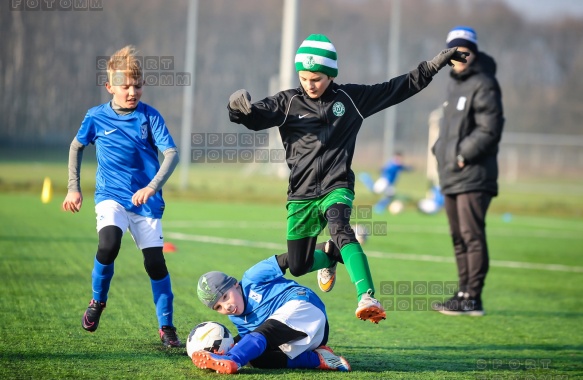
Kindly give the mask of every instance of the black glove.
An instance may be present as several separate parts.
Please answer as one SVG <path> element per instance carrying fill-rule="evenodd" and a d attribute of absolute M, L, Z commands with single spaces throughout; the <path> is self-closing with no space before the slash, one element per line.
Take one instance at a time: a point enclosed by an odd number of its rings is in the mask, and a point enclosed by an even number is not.
<path fill-rule="evenodd" d="M 465 52 L 457 51 L 457 47 L 456 47 L 443 50 L 435 57 L 430 61 L 427 61 L 429 68 L 433 73 L 434 75 L 442 68 L 447 64 L 453 66 L 452 60 L 453 60 L 465 63 L 467 62 L 466 57 L 470 55 L 470 52 Z"/>
<path fill-rule="evenodd" d="M 250 104 L 251 97 L 247 90 L 241 89 L 235 92 L 230 96 L 229 101 L 229 105 L 232 110 L 239 111 L 246 115 L 251 114 L 251 102 Z"/>

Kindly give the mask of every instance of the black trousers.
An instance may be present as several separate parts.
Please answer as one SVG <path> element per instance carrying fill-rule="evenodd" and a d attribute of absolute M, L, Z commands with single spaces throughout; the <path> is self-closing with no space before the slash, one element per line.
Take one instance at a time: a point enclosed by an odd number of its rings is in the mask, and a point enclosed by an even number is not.
<path fill-rule="evenodd" d="M 458 272 L 459 291 L 468 292 L 472 298 L 480 299 L 489 267 L 489 258 L 485 227 L 486 214 L 492 198 L 492 194 L 485 192 L 471 192 L 453 195 L 445 195 L 445 210 L 448 218 Z"/>

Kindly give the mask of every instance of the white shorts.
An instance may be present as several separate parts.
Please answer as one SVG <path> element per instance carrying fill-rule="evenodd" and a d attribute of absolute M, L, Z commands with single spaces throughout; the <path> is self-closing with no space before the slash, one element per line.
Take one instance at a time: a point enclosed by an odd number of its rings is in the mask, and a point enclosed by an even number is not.
<path fill-rule="evenodd" d="M 98 203 L 95 207 L 97 226 L 96 228 L 98 232 L 104 227 L 113 225 L 118 227 L 124 232 L 129 229 L 131 235 L 139 250 L 154 247 L 163 247 L 164 243 L 162 229 L 161 220 L 142 216 L 126 210 L 118 203 L 112 200 L 106 200 Z"/>
<path fill-rule="evenodd" d="M 374 182 L 373 188 L 373 192 L 377 194 L 381 194 L 387 196 L 392 196 L 395 194 L 395 190 L 394 186 L 391 185 L 386 178 L 382 177 L 378 179 Z"/>
<path fill-rule="evenodd" d="M 325 333 L 326 317 L 322 311 L 312 304 L 303 300 L 293 300 L 286 303 L 267 319 L 273 319 L 282 323 L 295 330 L 307 333 L 307 337 L 288 343 L 278 346 L 291 360 L 306 351 L 313 350 L 320 346 Z"/>

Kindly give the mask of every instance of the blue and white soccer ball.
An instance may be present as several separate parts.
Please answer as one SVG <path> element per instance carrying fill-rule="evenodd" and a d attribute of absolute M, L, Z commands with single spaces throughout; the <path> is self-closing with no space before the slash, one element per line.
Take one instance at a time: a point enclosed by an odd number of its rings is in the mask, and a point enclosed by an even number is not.
<path fill-rule="evenodd" d="M 217 322 L 207 321 L 199 324 L 193 328 L 188 337 L 186 344 L 187 353 L 190 358 L 194 352 L 204 350 L 214 353 L 225 354 L 231 349 L 234 344 L 234 337 L 228 329 L 227 327 Z"/>

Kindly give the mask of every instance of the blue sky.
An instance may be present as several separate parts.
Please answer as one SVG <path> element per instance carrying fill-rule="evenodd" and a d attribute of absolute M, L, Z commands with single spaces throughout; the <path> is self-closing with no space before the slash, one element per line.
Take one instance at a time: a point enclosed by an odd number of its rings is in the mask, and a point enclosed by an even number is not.
<path fill-rule="evenodd" d="M 503 0 L 510 6 L 523 14 L 528 20 L 547 20 L 551 18 L 561 17 L 568 15 L 572 17 L 583 18 L 583 0 Z"/>

